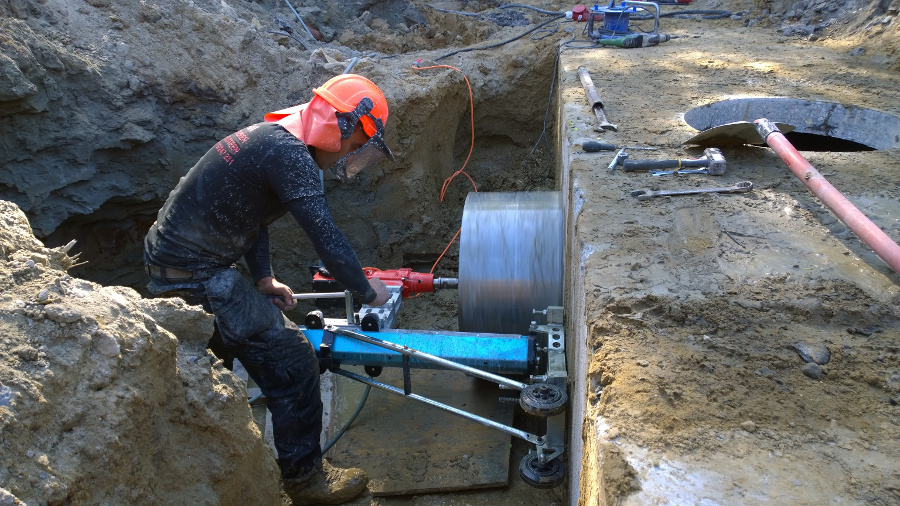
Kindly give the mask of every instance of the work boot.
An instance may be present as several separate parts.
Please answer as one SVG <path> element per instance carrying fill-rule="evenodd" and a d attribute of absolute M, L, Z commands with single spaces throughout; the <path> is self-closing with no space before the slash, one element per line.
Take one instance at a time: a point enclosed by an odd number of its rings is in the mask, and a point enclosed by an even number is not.
<path fill-rule="evenodd" d="M 355 498 L 365 490 L 368 482 L 368 477 L 362 470 L 355 468 L 343 469 L 330 466 L 327 462 L 323 462 L 322 467 L 316 469 L 307 476 L 291 479 L 284 479 L 282 484 L 284 490 L 291 499 L 294 505 L 300 506 L 322 504 L 341 504 Z"/>

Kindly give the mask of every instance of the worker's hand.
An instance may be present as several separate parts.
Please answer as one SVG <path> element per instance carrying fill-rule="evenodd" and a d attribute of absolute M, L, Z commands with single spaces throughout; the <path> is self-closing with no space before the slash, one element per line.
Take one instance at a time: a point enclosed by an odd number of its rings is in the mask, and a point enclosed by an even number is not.
<path fill-rule="evenodd" d="M 277 307 L 283 311 L 287 311 L 295 309 L 298 305 L 298 301 L 294 299 L 292 290 L 286 285 L 278 281 L 273 277 L 267 277 L 257 281 L 257 288 L 260 293 L 266 295 L 273 295 L 272 301 Z"/>
<path fill-rule="evenodd" d="M 370 306 L 381 306 L 390 300 L 390 294 L 383 280 L 376 277 L 369 279 L 370 286 L 376 291 L 376 298 L 367 304 Z"/>

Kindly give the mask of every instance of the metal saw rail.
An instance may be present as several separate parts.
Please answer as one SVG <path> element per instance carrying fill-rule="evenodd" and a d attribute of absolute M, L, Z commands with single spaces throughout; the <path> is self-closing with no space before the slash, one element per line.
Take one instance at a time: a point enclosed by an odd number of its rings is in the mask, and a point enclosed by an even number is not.
<path fill-rule="evenodd" d="M 403 396 L 408 399 L 415 400 L 446 411 L 464 418 L 501 431 L 512 436 L 519 438 L 534 444 L 540 447 L 544 446 L 544 438 L 494 421 L 436 401 L 413 393 L 407 393 L 402 389 L 376 381 L 361 375 L 340 369 L 331 372 L 386 391 L 392 393 Z"/>

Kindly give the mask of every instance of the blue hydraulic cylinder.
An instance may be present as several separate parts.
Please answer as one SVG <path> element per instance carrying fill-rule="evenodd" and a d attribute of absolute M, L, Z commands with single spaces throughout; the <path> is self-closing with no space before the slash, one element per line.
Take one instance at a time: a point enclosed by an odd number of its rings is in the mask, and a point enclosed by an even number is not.
<path fill-rule="evenodd" d="M 403 346 L 464 365 L 496 374 L 534 374 L 537 368 L 535 340 L 530 336 L 499 334 L 451 332 L 445 331 L 435 332 L 415 330 L 391 330 L 375 332 L 359 332 L 373 338 Z M 331 359 L 339 365 L 356 365 L 390 367 L 403 367 L 403 357 L 401 353 L 345 336 L 336 335 L 332 346 Z M 301 329 L 304 334 L 313 346 L 318 357 L 322 358 L 320 348 L 324 330 Z M 439 364 L 410 357 L 410 367 L 420 369 L 444 369 Z"/>

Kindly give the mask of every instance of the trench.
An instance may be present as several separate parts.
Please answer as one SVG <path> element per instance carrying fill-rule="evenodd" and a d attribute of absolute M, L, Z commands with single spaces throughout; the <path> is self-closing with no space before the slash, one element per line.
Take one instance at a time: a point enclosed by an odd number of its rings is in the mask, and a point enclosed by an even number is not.
<path fill-rule="evenodd" d="M 438 162 L 426 141 L 419 149 L 408 152 L 397 168 L 381 168 L 379 176 L 363 176 L 360 182 L 347 186 L 325 177 L 325 193 L 338 227 L 348 235 L 363 265 L 389 269 L 408 267 L 423 273 L 435 267 L 435 275 L 455 277 L 459 271 L 459 240 L 448 245 L 460 223 L 465 196 L 471 189 L 462 176 L 452 184 L 444 203 L 424 205 L 419 224 L 403 223 L 391 214 L 391 206 L 381 207 L 371 203 L 373 195 L 383 196 L 386 187 L 405 196 L 426 190 L 410 187 L 406 165 L 429 161 L 436 182 L 447 175 L 447 167 L 459 168 L 467 161 L 472 135 L 465 96 L 458 91 L 448 92 L 442 107 L 456 114 L 440 116 L 445 125 L 432 128 L 449 133 L 453 143 L 444 151 L 449 159 Z M 482 97 L 476 105 L 474 147 L 465 172 L 477 183 L 480 191 L 513 192 L 558 190 L 556 148 L 552 145 L 556 106 L 548 103 L 554 61 L 551 54 L 541 58 L 516 82 Z M 68 271 L 71 275 L 105 285 L 129 286 L 148 298 L 142 255 L 143 238 L 164 202 L 158 199 L 145 202 L 119 198 L 108 200 L 94 213 L 70 217 L 42 239 L 50 248 L 76 240 L 80 263 Z M 299 228 L 289 215 L 270 226 L 273 250 L 290 249 L 290 255 L 272 253 L 274 271 L 298 293 L 313 291 L 309 266 L 318 262 Z M 562 502 L 567 492 L 564 485 L 551 490 L 537 490 L 524 483 L 518 475 L 519 461 L 533 445 L 513 437 L 510 442 L 508 484 L 474 491 L 450 487 L 446 493 L 465 496 L 465 500 L 517 504 L 523 501 Z M 457 331 L 457 298 L 449 291 L 406 300 L 395 328 Z M 446 446 L 438 439 L 424 442 L 420 436 L 393 437 L 389 445 L 404 452 L 431 452 L 439 456 Z M 514 109 L 514 117 L 507 105 L 521 99 L 520 85 L 530 81 L 545 98 Z M 517 407 L 512 424 L 521 430 L 540 434 L 543 429 Z M 313 302 L 301 301 L 298 309 L 287 316 L 302 326 L 306 313 L 316 309 Z M 350 393 L 342 408 L 332 403 L 335 416 L 347 414 L 341 409 L 353 408 L 360 392 L 344 385 Z M 344 438 L 362 438 L 377 442 L 383 435 L 350 428 Z M 400 104 L 396 109 L 397 123 L 415 111 Z M 381 497 L 382 504 L 407 504 L 408 497 Z M 364 468 L 386 464 L 378 459 L 358 463 Z M 455 422 L 464 433 L 471 421 Z M 541 137 L 548 106 L 550 122 Z M 253 409 L 263 430 L 264 419 Z M 451 381 L 467 381 L 457 377 Z"/>

